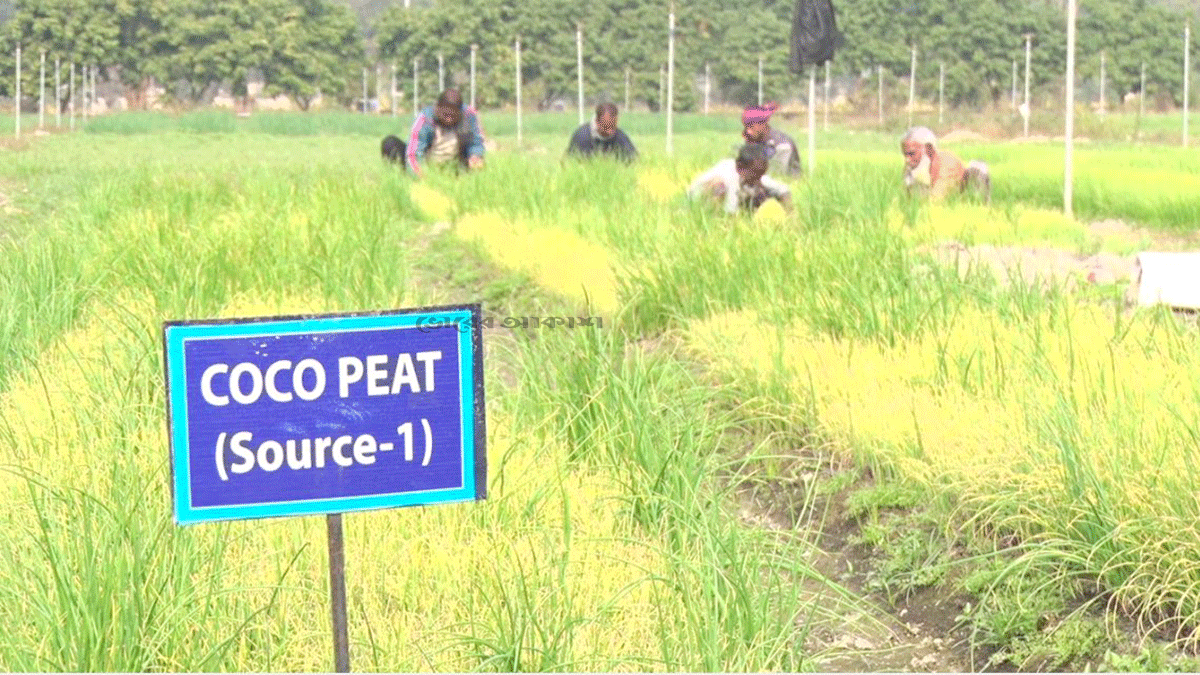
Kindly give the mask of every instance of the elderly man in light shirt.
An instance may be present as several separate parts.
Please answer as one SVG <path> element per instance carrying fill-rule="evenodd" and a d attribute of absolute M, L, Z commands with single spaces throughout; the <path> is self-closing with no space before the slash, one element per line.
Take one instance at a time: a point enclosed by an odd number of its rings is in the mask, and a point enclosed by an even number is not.
<path fill-rule="evenodd" d="M 987 165 L 975 159 L 966 165 L 953 153 L 938 149 L 936 135 L 927 127 L 914 127 L 909 129 L 901 141 L 901 149 L 905 160 L 904 185 L 909 192 L 928 196 L 933 200 L 941 200 L 951 193 L 962 193 L 971 188 L 986 201 L 990 202 L 990 177 Z"/>

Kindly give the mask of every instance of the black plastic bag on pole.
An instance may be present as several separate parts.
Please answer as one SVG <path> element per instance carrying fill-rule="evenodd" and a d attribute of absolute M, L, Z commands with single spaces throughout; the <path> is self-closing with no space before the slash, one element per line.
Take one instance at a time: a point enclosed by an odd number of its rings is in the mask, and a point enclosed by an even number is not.
<path fill-rule="evenodd" d="M 803 73 L 807 66 L 820 66 L 832 58 L 836 50 L 844 46 L 844 36 L 837 30 L 835 11 L 831 0 L 797 0 L 790 41 L 790 70 L 797 74 Z"/>

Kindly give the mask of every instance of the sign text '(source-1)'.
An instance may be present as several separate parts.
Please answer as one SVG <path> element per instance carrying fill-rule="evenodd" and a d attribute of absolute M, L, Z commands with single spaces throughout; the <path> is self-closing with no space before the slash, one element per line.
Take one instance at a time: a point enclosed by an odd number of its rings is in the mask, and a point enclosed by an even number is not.
<path fill-rule="evenodd" d="M 218 473 L 222 481 L 229 481 L 229 473 L 244 474 L 253 471 L 256 467 L 268 473 L 276 471 L 285 466 L 291 470 L 322 469 L 327 465 L 345 467 L 375 464 L 377 452 L 388 452 L 398 449 L 395 442 L 381 442 L 371 433 L 284 440 L 266 440 L 254 446 L 254 434 L 248 430 L 234 433 L 221 432 L 216 442 L 214 457 Z M 396 428 L 406 462 L 414 462 L 414 426 L 412 422 L 405 422 Z M 422 418 L 420 422 L 424 439 L 424 450 L 420 460 L 421 466 L 428 466 L 431 460 L 434 442 L 432 429 L 428 419 Z"/>
<path fill-rule="evenodd" d="M 328 377 L 324 367 L 318 360 L 309 358 L 295 363 L 286 359 L 273 362 L 265 370 L 250 362 L 242 362 L 231 367 L 226 363 L 215 363 L 206 368 L 201 378 L 201 393 L 205 401 L 213 406 L 222 407 L 234 402 L 246 405 L 254 403 L 265 393 L 271 400 L 282 403 L 290 402 L 296 397 L 306 401 L 314 401 L 326 393 Z M 402 353 L 397 356 L 397 364 L 391 374 L 387 368 L 389 358 L 387 354 L 368 355 L 364 360 L 354 356 L 344 356 L 338 359 L 337 388 L 338 396 L 343 399 L 353 395 L 382 396 L 399 394 L 405 386 L 413 393 L 431 392 L 435 390 L 434 364 L 442 358 L 442 351 L 425 351 L 414 354 Z M 423 378 L 418 377 L 414 359 L 423 366 Z M 284 376 L 284 389 L 280 385 L 280 376 Z M 357 383 L 357 391 L 351 391 Z"/>

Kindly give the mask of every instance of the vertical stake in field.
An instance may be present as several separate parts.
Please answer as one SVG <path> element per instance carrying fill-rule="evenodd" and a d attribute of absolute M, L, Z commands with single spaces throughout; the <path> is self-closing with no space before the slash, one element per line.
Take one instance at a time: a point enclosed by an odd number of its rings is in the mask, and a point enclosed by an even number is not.
<path fill-rule="evenodd" d="M 1076 0 L 1068 0 L 1067 11 L 1067 65 L 1065 95 L 1066 99 L 1065 103 L 1064 164 L 1064 213 L 1069 218 L 1073 217 L 1073 139 L 1075 104 L 1075 54 L 1076 32 Z"/>
<path fill-rule="evenodd" d="M 877 65 L 878 77 L 878 120 L 880 125 L 882 125 L 884 121 L 883 88 L 883 75 L 882 64 Z"/>
<path fill-rule="evenodd" d="M 39 88 L 39 115 L 38 130 L 43 129 L 45 120 L 45 53 L 43 49 L 40 53 Z"/>
<path fill-rule="evenodd" d="M 758 105 L 761 106 L 763 102 L 763 58 L 760 56 L 758 60 L 758 76 L 757 78 L 758 82 L 757 95 Z"/>
<path fill-rule="evenodd" d="M 1144 112 L 1144 104 L 1146 91 L 1145 88 L 1145 62 L 1142 61 L 1140 71 L 1140 80 L 1138 102 L 1139 103 L 1137 121 L 1135 125 L 1135 140 L 1140 140 L 1140 126 Z"/>
<path fill-rule="evenodd" d="M 21 124 L 21 47 L 19 43 L 16 47 L 15 58 L 16 62 L 15 81 L 14 115 L 15 119 L 14 133 L 16 138 L 20 138 Z"/>
<path fill-rule="evenodd" d="M 1182 144 L 1184 148 L 1188 148 L 1189 136 L 1189 131 L 1188 127 L 1190 103 L 1190 17 L 1185 24 L 1184 43 L 1184 85 L 1183 100 L 1182 123 Z"/>
<path fill-rule="evenodd" d="M 824 97 L 823 95 L 823 130 L 828 132 L 830 96 L 831 89 L 830 74 L 830 61 L 826 61 L 825 66 Z"/>
<path fill-rule="evenodd" d="M 578 101 L 578 118 L 579 124 L 583 124 L 585 119 L 584 106 L 584 88 L 583 65 L 582 28 L 582 24 L 578 22 L 576 34 L 577 58 L 577 79 Z"/>
<path fill-rule="evenodd" d="M 672 2 L 669 15 L 668 55 L 667 72 L 667 99 L 666 122 L 666 151 L 668 155 L 673 154 L 673 89 L 674 67 L 675 20 L 674 3 Z"/>
<path fill-rule="evenodd" d="M 944 90 L 945 72 L 944 61 L 939 64 L 939 85 L 938 108 L 938 122 L 939 126 L 943 123 L 944 107 Z"/>
<path fill-rule="evenodd" d="M 624 110 L 628 110 L 630 107 L 630 96 L 631 90 L 630 86 L 631 78 L 631 69 L 627 66 L 625 69 L 625 87 L 624 106 Z"/>
<path fill-rule="evenodd" d="M 1100 80 L 1099 101 L 1100 109 L 1099 113 L 1102 118 L 1106 115 L 1106 99 L 1105 92 L 1106 78 L 1106 53 L 1102 49 L 1100 56 Z"/>
<path fill-rule="evenodd" d="M 711 85 L 711 69 L 710 64 L 706 63 L 705 68 L 704 102 L 703 110 L 703 114 L 708 115 L 709 113 L 709 108 Z"/>
<path fill-rule="evenodd" d="M 445 91 L 444 66 L 444 58 L 442 54 L 438 54 L 438 95 Z"/>
<path fill-rule="evenodd" d="M 330 576 L 330 592 L 335 668 L 335 672 L 348 674 L 350 666 L 346 594 L 344 568 L 344 543 L 341 513 L 329 513 L 327 517 L 328 553 Z"/>
<path fill-rule="evenodd" d="M 516 99 L 517 145 L 519 149 L 522 145 L 522 85 L 521 62 L 521 47 L 519 35 L 515 40 L 515 64 L 516 86 Z"/>
<path fill-rule="evenodd" d="M 917 49 L 914 43 L 911 48 L 910 80 L 908 110 L 908 124 L 911 128 L 913 118 L 915 103 L 915 75 L 917 55 Z"/>
<path fill-rule="evenodd" d="M 378 103 L 375 109 L 376 114 L 382 114 L 382 94 L 383 90 L 382 83 L 383 79 L 381 63 L 377 63 L 375 70 L 375 93 Z"/>
<path fill-rule="evenodd" d="M 1029 132 L 1029 121 L 1032 113 L 1030 99 L 1031 47 L 1032 34 L 1025 34 L 1025 62 L 1024 85 L 1024 102 L 1025 110 L 1023 116 L 1023 135 L 1028 138 Z"/>
<path fill-rule="evenodd" d="M 813 174 L 815 163 L 816 106 L 816 65 L 814 64 L 810 69 L 810 73 L 808 91 L 807 111 L 808 115 L 808 171 L 810 178 Z"/>
<path fill-rule="evenodd" d="M 1017 107 L 1017 90 L 1018 68 L 1017 60 L 1015 58 L 1012 62 L 1011 93 L 1011 108 L 1015 110 Z"/>
<path fill-rule="evenodd" d="M 470 69 L 470 105 L 474 110 L 476 107 L 476 61 L 478 46 L 477 44 L 471 44 Z"/>

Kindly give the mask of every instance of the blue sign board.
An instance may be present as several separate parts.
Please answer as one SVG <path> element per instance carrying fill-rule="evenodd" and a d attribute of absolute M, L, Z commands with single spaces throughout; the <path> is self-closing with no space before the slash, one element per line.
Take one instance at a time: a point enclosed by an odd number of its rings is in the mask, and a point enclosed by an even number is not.
<path fill-rule="evenodd" d="M 168 322 L 163 326 L 175 519 L 181 524 L 262 517 L 318 514 L 475 500 L 486 497 L 485 425 L 479 304 L 377 313 L 213 321 Z"/>

